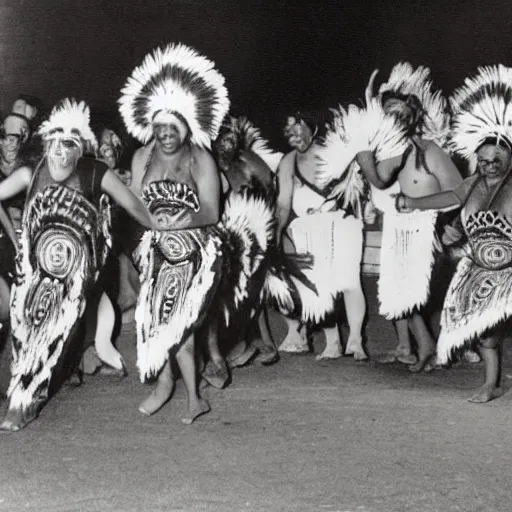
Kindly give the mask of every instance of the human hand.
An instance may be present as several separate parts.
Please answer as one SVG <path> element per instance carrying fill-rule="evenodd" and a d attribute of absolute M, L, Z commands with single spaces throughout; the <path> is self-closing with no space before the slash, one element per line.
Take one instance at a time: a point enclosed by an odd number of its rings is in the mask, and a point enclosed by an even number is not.
<path fill-rule="evenodd" d="M 442 236 L 442 243 L 446 246 L 453 245 L 460 241 L 463 237 L 463 233 L 458 229 L 448 224 L 444 228 L 444 232 Z"/>
<path fill-rule="evenodd" d="M 411 208 L 410 203 L 408 206 L 408 202 L 409 198 L 400 192 L 399 194 L 395 194 L 391 196 L 395 199 L 395 207 L 397 212 L 402 213 L 409 213 L 413 211 L 413 208 Z"/>

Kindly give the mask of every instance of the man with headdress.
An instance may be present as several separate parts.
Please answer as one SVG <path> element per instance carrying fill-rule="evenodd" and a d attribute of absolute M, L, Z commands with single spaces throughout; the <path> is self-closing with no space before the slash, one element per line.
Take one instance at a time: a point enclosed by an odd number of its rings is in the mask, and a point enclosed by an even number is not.
<path fill-rule="evenodd" d="M 225 195 L 227 202 L 227 215 L 234 214 L 230 197 L 236 202 L 236 195 L 257 205 L 275 218 L 276 200 L 276 192 L 274 174 L 283 155 L 270 149 L 267 142 L 261 135 L 260 130 L 244 117 L 235 117 L 229 116 L 224 122 L 213 147 L 214 156 L 226 182 Z M 247 285 L 248 290 L 244 300 L 246 307 L 240 309 L 245 310 L 245 319 L 230 323 L 229 330 L 232 339 L 241 339 L 230 352 L 229 361 L 232 367 L 245 365 L 258 351 L 254 343 L 248 343 L 249 327 L 252 315 L 257 315 L 261 339 L 259 359 L 262 364 L 271 364 L 277 361 L 278 354 L 269 329 L 267 313 L 262 303 L 264 299 L 263 286 L 272 255 L 275 250 L 275 226 L 273 222 L 270 230 L 261 224 L 262 218 L 259 214 L 252 222 L 252 227 L 257 239 L 262 238 L 261 254 L 255 253 L 255 260 L 247 276 L 248 280 Z M 203 376 L 208 377 L 203 371 Z"/>
<path fill-rule="evenodd" d="M 400 211 L 423 210 L 441 210 L 449 208 L 461 208 L 461 220 L 465 236 L 462 255 L 444 301 L 441 322 L 441 332 L 437 347 L 437 356 L 439 364 L 446 364 L 456 352 L 477 344 L 485 364 L 485 382 L 469 400 L 476 403 L 486 402 L 502 395 L 500 362 L 502 342 L 509 328 L 509 320 L 512 316 L 512 121 L 510 112 L 512 92 L 512 68 L 501 65 L 479 69 L 477 75 L 466 79 L 465 84 L 454 92 L 450 102 L 454 115 L 450 145 L 457 154 L 468 160 L 474 173 L 452 191 L 445 191 L 423 197 L 409 197 L 402 194 L 397 197 L 397 207 Z"/>
<path fill-rule="evenodd" d="M 398 215 L 394 206 L 394 197 L 400 190 L 413 197 L 456 188 L 462 180 L 460 173 L 444 150 L 449 132 L 449 118 L 446 101 L 439 91 L 433 92 L 429 69 L 421 66 L 415 69 L 409 63 L 400 63 L 394 67 L 387 82 L 381 86 L 377 98 L 386 113 L 394 116 L 406 130 L 409 143 L 407 149 L 398 157 L 382 161 L 376 168 L 373 155 L 369 152 L 360 153 L 357 160 L 371 185 L 371 195 L 374 206 L 384 213 L 380 269 L 378 288 L 381 314 L 395 322 L 398 335 L 398 346 L 394 352 L 381 361 L 386 362 L 398 361 L 408 364 L 411 371 L 431 371 L 434 367 L 435 343 L 422 315 L 422 311 L 430 296 L 432 271 L 439 247 L 436 228 L 437 212 L 412 212 L 407 215 Z M 409 330 L 413 334 L 418 344 L 418 359 L 412 354 Z M 373 82 L 377 72 L 373 72 L 367 91 L 367 102 L 373 95 Z"/>
<path fill-rule="evenodd" d="M 136 309 L 138 366 L 142 382 L 157 377 L 156 388 L 138 409 L 144 414 L 151 415 L 161 408 L 171 396 L 174 386 L 170 359 L 175 356 L 181 371 L 188 396 L 188 413 L 182 420 L 186 425 L 210 410 L 209 404 L 199 396 L 195 357 L 195 333 L 203 323 L 211 306 L 221 277 L 223 261 L 221 236 L 217 225 L 220 219 L 220 176 L 209 149 L 229 108 L 229 100 L 222 75 L 215 69 L 213 63 L 183 44 L 171 44 L 146 56 L 142 64 L 134 70 L 122 91 L 120 110 L 128 132 L 144 145 L 133 156 L 131 189 L 144 201 L 157 223 L 169 230 L 163 235 L 150 231 L 145 233 L 136 251 L 137 265 L 141 273 L 141 288 Z"/>
<path fill-rule="evenodd" d="M 0 183 L 0 201 L 4 201 L 17 194 L 26 191 L 27 199 L 24 215 L 11 302 L 12 361 L 11 370 L 12 377 L 7 394 L 9 402 L 7 414 L 0 428 L 15 432 L 34 419 L 48 398 L 55 367 L 65 370 L 76 367 L 82 352 L 74 344 L 80 340 L 81 321 L 87 306 L 101 309 L 102 301 L 108 300 L 102 291 L 99 275 L 108 255 L 111 245 L 109 197 L 131 213 L 139 222 L 148 227 L 154 226 L 144 206 L 103 162 L 82 156 L 96 149 L 97 141 L 89 126 L 89 109 L 85 103 L 66 99 L 55 106 L 48 120 L 41 125 L 39 131 L 45 145 L 45 157 L 34 172 L 30 167 L 21 167 Z"/>
<path fill-rule="evenodd" d="M 361 284 L 360 274 L 363 245 L 362 230 L 362 220 L 344 212 L 335 198 L 329 198 L 335 182 L 318 183 L 318 151 L 326 131 L 326 124 L 313 116 L 298 115 L 290 118 L 284 132 L 292 149 L 281 161 L 278 171 L 279 194 L 278 201 L 278 236 L 280 240 L 287 238 L 293 248 L 291 252 L 312 254 L 314 261 L 312 267 L 302 272 L 305 277 L 302 281 L 295 276 L 286 279 L 287 285 L 283 287 L 283 281 L 270 276 L 268 283 L 271 296 L 287 296 L 289 305 L 280 310 L 287 313 L 288 333 L 278 350 L 293 353 L 308 353 L 307 327 L 319 324 L 335 310 L 335 300 L 343 293 L 350 333 L 345 352 L 358 360 L 368 359 L 362 344 L 362 331 L 366 308 L 366 303 Z M 324 352 L 317 356 L 317 360 L 339 358 L 343 354 L 338 325 L 324 329 L 326 341 Z"/>

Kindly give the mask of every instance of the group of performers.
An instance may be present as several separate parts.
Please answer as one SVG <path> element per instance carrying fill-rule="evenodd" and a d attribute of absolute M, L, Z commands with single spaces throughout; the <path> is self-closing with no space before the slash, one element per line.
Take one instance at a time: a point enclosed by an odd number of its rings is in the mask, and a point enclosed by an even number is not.
<path fill-rule="evenodd" d="M 486 380 L 470 400 L 483 403 L 500 395 L 500 349 L 512 305 L 512 202 L 512 69 L 501 66 L 482 68 L 448 99 L 434 89 L 428 68 L 400 62 L 375 94 L 375 71 L 365 92 L 365 104 L 334 107 L 327 115 L 303 112 L 288 118 L 283 132 L 292 150 L 285 155 L 271 149 L 257 128 L 246 118 L 232 118 L 226 82 L 214 63 L 183 44 L 171 44 L 150 53 L 132 73 L 121 92 L 119 110 L 128 133 L 141 143 L 129 171 L 118 168 L 123 143 L 115 132 L 106 126 L 97 137 L 91 128 L 89 106 L 70 98 L 60 101 L 32 135 L 37 108 L 21 97 L 4 121 L 1 143 L 0 220 L 1 224 L 0 313 L 12 357 L 3 430 L 18 431 L 35 418 L 62 379 L 76 380 L 103 367 L 124 376 L 126 365 L 114 345 L 118 302 L 136 302 L 137 364 L 141 382 L 156 381 L 151 394 L 138 406 L 141 413 L 152 416 L 172 397 L 178 369 L 186 388 L 189 404 L 182 420 L 187 425 L 211 409 L 201 394 L 201 381 L 221 389 L 229 383 L 232 369 L 258 357 L 263 365 L 279 360 L 269 325 L 268 308 L 276 308 L 285 318 L 289 330 L 278 351 L 294 353 L 309 352 L 312 329 L 323 328 L 326 342 L 318 360 L 351 355 L 357 360 L 368 359 L 362 339 L 367 303 L 360 283 L 365 221 L 374 208 L 382 213 L 382 243 L 378 293 L 380 313 L 395 324 L 399 344 L 382 362 L 403 362 L 414 372 L 429 371 L 458 357 L 485 361 Z M 432 293 L 439 293 L 435 277 L 448 260 L 456 267 L 449 283 L 437 330 L 425 319 L 425 308 Z M 343 351 L 336 311 L 343 298 L 350 335 Z M 451 159 L 456 156 L 467 161 L 472 175 L 466 180 Z M 32 150 L 19 157 L 29 138 Z M 39 144 L 43 153 L 35 159 L 33 149 Z"/>

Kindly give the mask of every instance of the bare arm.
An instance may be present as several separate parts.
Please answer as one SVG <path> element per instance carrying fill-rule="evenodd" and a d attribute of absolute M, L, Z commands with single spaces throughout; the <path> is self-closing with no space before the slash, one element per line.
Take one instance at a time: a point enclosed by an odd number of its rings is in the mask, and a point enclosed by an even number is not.
<path fill-rule="evenodd" d="M 32 176 L 32 168 L 24 166 L 19 168 L 4 180 L 0 184 L 0 201 L 4 201 L 27 189 L 30 184 Z M 4 206 L 0 206 L 0 223 L 15 246 L 17 248 L 17 239 L 15 230 L 10 218 L 3 207 Z"/>
<path fill-rule="evenodd" d="M 459 198 L 452 190 L 449 190 L 426 196 L 414 198 L 404 196 L 403 203 L 405 209 L 430 210 L 440 210 L 449 209 L 462 206 L 462 203 Z"/>
<path fill-rule="evenodd" d="M 15 196 L 29 187 L 32 177 L 32 168 L 24 166 L 19 168 L 16 170 L 4 180 L 0 184 L 0 201 L 4 201 Z"/>
<path fill-rule="evenodd" d="M 277 174 L 279 194 L 277 200 L 277 241 L 280 242 L 284 227 L 287 223 L 290 216 L 292 204 L 293 190 L 294 186 L 293 181 L 293 167 L 290 163 L 289 158 L 285 157 L 281 162 L 278 168 Z"/>
<path fill-rule="evenodd" d="M 414 198 L 403 196 L 398 201 L 398 207 L 402 210 L 411 210 L 415 209 L 422 210 L 448 210 L 463 206 L 466 202 L 472 188 L 475 179 L 479 177 L 474 175 L 461 182 L 458 187 L 453 189 L 426 196 Z"/>
<path fill-rule="evenodd" d="M 377 164 L 372 151 L 365 151 L 357 154 L 356 156 L 356 160 L 367 180 L 378 189 L 384 189 L 389 187 L 396 180 L 398 172 L 397 171 L 401 163 L 402 155 L 381 161 Z"/>
<path fill-rule="evenodd" d="M 109 170 L 104 175 L 101 185 L 103 190 L 118 204 L 123 208 L 136 220 L 142 225 L 149 229 L 157 229 L 156 225 L 153 221 L 148 211 L 142 202 L 116 175 L 113 171 Z"/>

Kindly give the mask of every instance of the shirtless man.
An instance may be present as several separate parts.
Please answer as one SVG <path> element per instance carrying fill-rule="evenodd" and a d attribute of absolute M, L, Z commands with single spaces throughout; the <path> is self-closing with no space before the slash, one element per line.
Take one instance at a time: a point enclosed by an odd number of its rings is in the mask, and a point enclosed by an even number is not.
<path fill-rule="evenodd" d="M 512 130 L 508 120 L 512 78 L 512 69 L 501 65 L 479 69 L 476 76 L 466 80 L 465 85 L 456 90 L 452 98 L 454 117 L 451 145 L 454 151 L 471 162 L 477 171 L 453 190 L 447 190 L 423 197 L 412 197 L 402 194 L 397 198 L 397 208 L 401 211 L 461 208 L 461 221 L 466 236 L 465 253 L 459 262 L 444 302 L 441 325 L 442 329 L 437 348 L 438 363 L 445 364 L 458 351 L 477 344 L 485 364 L 485 383 L 468 399 L 475 403 L 484 403 L 501 396 L 501 345 L 510 327 L 509 321 L 512 316 L 512 250 Z"/>
<path fill-rule="evenodd" d="M 415 71 L 408 63 L 395 66 L 387 83 L 382 85 L 379 92 L 379 98 L 385 111 L 398 119 L 408 131 L 410 145 L 402 156 L 382 161 L 376 167 L 372 152 L 363 152 L 358 155 L 357 160 L 372 187 L 372 199 L 376 207 L 385 213 L 381 254 L 381 272 L 379 280 L 380 313 L 395 321 L 398 337 L 398 346 L 394 352 L 381 361 L 388 362 L 398 361 L 408 364 L 411 371 L 429 371 L 434 368 L 435 343 L 425 323 L 421 310 L 429 298 L 431 270 L 435 260 L 435 251 L 438 246 L 436 231 L 437 212 L 413 212 L 406 216 L 398 216 L 394 210 L 393 196 L 400 191 L 411 197 L 416 197 L 456 188 L 463 181 L 460 173 L 448 155 L 440 146 L 444 144 L 449 130 L 449 119 L 444 98 L 431 92 L 430 70 L 419 66 Z M 412 355 L 409 330 L 413 333 L 418 345 L 418 360 Z M 372 94 L 376 70 L 371 77 L 366 96 L 368 101 Z"/>
<path fill-rule="evenodd" d="M 135 315 L 138 333 L 138 365 L 142 381 L 157 376 L 156 388 L 138 409 L 146 416 L 155 413 L 170 399 L 174 386 L 171 358 L 175 356 L 185 383 L 188 396 L 188 411 L 181 421 L 189 425 L 199 416 L 211 410 L 208 402 L 199 396 L 195 357 L 195 331 L 204 321 L 219 282 L 222 259 L 217 226 L 220 216 L 220 177 L 213 158 L 207 149 L 216 137 L 221 122 L 230 106 L 223 78 L 213 67 L 213 63 L 186 46 L 172 44 L 147 56 L 141 66 L 135 69 L 122 92 L 120 110 L 129 133 L 146 145 L 135 152 L 133 159 L 131 190 L 142 199 L 158 223 L 169 232 L 163 236 L 146 231 L 137 249 L 138 266 L 141 272 L 141 288 Z"/>
<path fill-rule="evenodd" d="M 346 355 L 353 355 L 356 360 L 368 359 L 362 345 L 362 331 L 366 308 L 366 301 L 361 287 L 360 268 L 362 253 L 362 221 L 342 211 L 336 201 L 326 199 L 330 192 L 330 184 L 320 187 L 317 182 L 317 141 L 325 132 L 325 126 L 311 116 L 298 116 L 289 118 L 285 133 L 293 150 L 284 157 L 278 168 L 278 243 L 291 241 L 296 252 L 312 253 L 314 259 L 313 268 L 304 272 L 317 289 L 317 293 L 301 286 L 301 319 L 285 317 L 288 325 L 288 334 L 278 350 L 285 352 L 304 353 L 309 351 L 306 329 L 306 323 L 317 324 L 335 310 L 335 300 L 343 293 L 350 333 L 345 352 Z M 317 360 L 338 358 L 342 356 L 339 326 L 324 328 L 326 343 L 324 351 L 317 356 Z"/>

